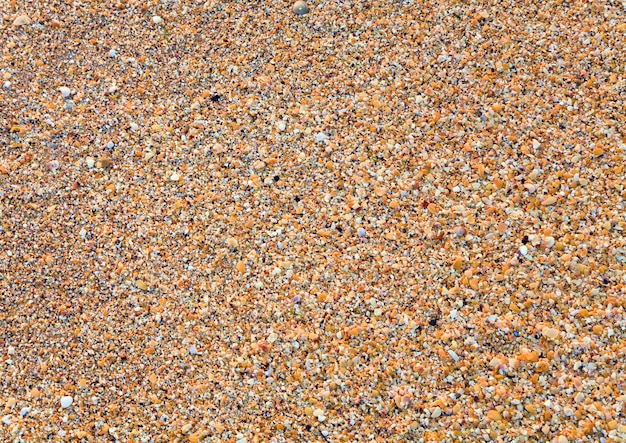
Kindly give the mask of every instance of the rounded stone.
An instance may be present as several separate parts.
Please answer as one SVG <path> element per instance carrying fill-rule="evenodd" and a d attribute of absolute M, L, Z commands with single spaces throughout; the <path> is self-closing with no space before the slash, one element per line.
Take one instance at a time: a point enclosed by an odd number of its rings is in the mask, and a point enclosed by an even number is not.
<path fill-rule="evenodd" d="M 308 6 L 305 1 L 299 0 L 295 2 L 293 6 L 293 10 L 296 15 L 301 16 L 306 14 L 310 11 L 309 10 Z"/>
<path fill-rule="evenodd" d="M 73 403 L 73 398 L 70 396 L 63 396 L 60 401 L 61 405 L 62 408 L 66 408 L 70 407 Z"/>

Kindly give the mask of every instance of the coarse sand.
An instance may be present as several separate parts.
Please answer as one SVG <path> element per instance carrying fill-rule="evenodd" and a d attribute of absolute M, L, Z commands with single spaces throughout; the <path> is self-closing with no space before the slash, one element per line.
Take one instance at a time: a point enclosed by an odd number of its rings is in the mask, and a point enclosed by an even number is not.
<path fill-rule="evenodd" d="M 282 1 L 0 0 L 0 442 L 277 442 L 626 442 L 626 195 L 624 174 L 626 111 L 626 10 L 618 1 L 332 0 Z"/>

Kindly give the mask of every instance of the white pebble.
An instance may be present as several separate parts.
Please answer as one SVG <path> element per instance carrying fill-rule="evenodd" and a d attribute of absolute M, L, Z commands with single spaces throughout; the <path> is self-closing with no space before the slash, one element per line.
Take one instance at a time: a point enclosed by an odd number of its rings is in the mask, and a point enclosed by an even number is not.
<path fill-rule="evenodd" d="M 170 176 L 169 180 L 174 182 L 179 180 L 180 179 L 180 175 L 178 173 L 174 173 Z"/>
<path fill-rule="evenodd" d="M 115 49 L 111 49 L 109 52 L 109 56 L 113 58 L 115 58 L 117 55 L 117 51 Z"/>
<path fill-rule="evenodd" d="M 519 250 L 520 253 L 525 256 L 528 254 L 528 250 L 527 246 L 524 245 L 520 247 Z"/>
<path fill-rule="evenodd" d="M 20 414 L 23 418 L 24 417 L 30 412 L 31 408 L 29 407 L 25 407 L 21 409 Z"/>
<path fill-rule="evenodd" d="M 7 80 L 7 81 L 4 82 L 3 87 L 7 89 L 10 89 L 11 85 L 11 82 Z"/>
<path fill-rule="evenodd" d="M 453 358 L 455 362 L 458 362 L 460 358 L 453 350 L 448 350 L 449 355 Z"/>
<path fill-rule="evenodd" d="M 365 237 L 367 235 L 367 231 L 363 228 L 358 228 L 357 233 L 358 237 L 361 238 Z"/>
<path fill-rule="evenodd" d="M 130 124 L 130 129 L 133 131 L 137 131 L 139 128 L 139 126 L 135 123 L 134 122 Z"/>
<path fill-rule="evenodd" d="M 95 159 L 88 157 L 86 160 L 87 167 L 90 169 L 92 169 L 94 167 L 95 163 Z"/>
<path fill-rule="evenodd" d="M 158 24 L 162 22 L 164 20 L 159 16 L 154 16 L 153 15 L 152 20 L 154 24 Z"/>
<path fill-rule="evenodd" d="M 63 408 L 69 408 L 73 403 L 73 398 L 70 396 L 63 396 L 60 401 L 62 409 Z"/>
<path fill-rule="evenodd" d="M 189 348 L 189 353 L 192 355 L 197 355 L 198 353 L 198 351 L 195 345 L 191 345 Z"/>
<path fill-rule="evenodd" d="M 282 132 L 283 131 L 286 129 L 286 124 L 284 122 L 280 122 L 278 125 L 278 130 Z"/>
<path fill-rule="evenodd" d="M 63 98 L 66 98 L 70 96 L 71 92 L 70 88 L 63 86 L 58 89 L 61 93 Z"/>
<path fill-rule="evenodd" d="M 316 142 L 324 142 L 328 140 L 328 137 L 325 133 L 321 132 L 319 133 L 317 133 L 314 138 Z"/>
<path fill-rule="evenodd" d="M 113 142 L 111 141 L 110 140 L 107 144 L 107 148 L 110 149 L 111 149 L 115 146 Z"/>
<path fill-rule="evenodd" d="M 11 421 L 11 416 L 9 415 L 7 415 L 2 418 L 2 422 L 6 425 L 9 425 Z"/>

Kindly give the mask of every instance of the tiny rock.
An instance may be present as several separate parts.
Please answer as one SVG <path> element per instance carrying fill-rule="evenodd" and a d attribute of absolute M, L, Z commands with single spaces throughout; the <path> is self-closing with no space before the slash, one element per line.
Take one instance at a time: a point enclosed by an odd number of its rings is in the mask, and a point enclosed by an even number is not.
<path fill-rule="evenodd" d="M 61 92 L 63 98 L 67 98 L 71 95 L 71 91 L 70 88 L 64 86 L 57 89 Z"/>
<path fill-rule="evenodd" d="M 17 26 L 16 27 L 20 26 L 29 25 L 31 22 L 30 18 L 26 15 L 25 14 L 17 16 L 13 22 L 13 26 Z"/>
<path fill-rule="evenodd" d="M 60 402 L 62 408 L 69 408 L 73 403 L 73 398 L 70 396 L 62 396 Z"/>
<path fill-rule="evenodd" d="M 156 15 L 152 17 L 152 22 L 155 24 L 160 24 L 163 20 L 160 16 L 156 16 Z"/>
<path fill-rule="evenodd" d="M 135 284 L 136 287 L 144 291 L 148 289 L 148 287 L 146 283 L 142 280 L 137 280 Z"/>
<path fill-rule="evenodd" d="M 498 411 L 494 409 L 487 412 L 486 416 L 491 420 L 494 421 L 500 421 L 502 420 L 502 416 L 501 415 Z"/>
<path fill-rule="evenodd" d="M 557 200 L 558 199 L 554 196 L 549 196 L 541 202 L 542 206 L 550 206 L 555 204 Z"/>
<path fill-rule="evenodd" d="M 308 6 L 305 1 L 299 0 L 295 2 L 293 6 L 293 10 L 296 15 L 301 16 L 306 14 L 310 11 L 309 10 Z"/>
<path fill-rule="evenodd" d="M 555 340 L 560 335 L 560 331 L 557 329 L 549 327 L 546 327 L 542 328 L 542 335 L 546 338 L 551 340 Z"/>
<path fill-rule="evenodd" d="M 96 166 L 98 168 L 105 169 L 110 167 L 111 163 L 112 162 L 108 159 L 106 158 L 102 158 L 97 161 Z"/>
<path fill-rule="evenodd" d="M 465 228 L 461 226 L 459 226 L 454 229 L 454 236 L 456 237 L 460 237 L 464 236 L 467 232 Z"/>
<path fill-rule="evenodd" d="M 243 261 L 239 261 L 235 266 L 236 270 L 243 274 L 246 270 L 246 266 L 244 262 Z"/>

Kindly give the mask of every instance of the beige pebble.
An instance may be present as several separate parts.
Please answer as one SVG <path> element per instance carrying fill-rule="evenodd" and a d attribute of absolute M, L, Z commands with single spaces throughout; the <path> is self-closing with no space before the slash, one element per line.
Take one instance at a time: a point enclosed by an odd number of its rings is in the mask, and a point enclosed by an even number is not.
<path fill-rule="evenodd" d="M 560 332 L 557 328 L 547 327 L 547 326 L 542 328 L 542 335 L 547 338 L 551 340 L 554 340 L 558 338 L 560 334 Z"/>
<path fill-rule="evenodd" d="M 541 204 L 544 206 L 549 206 L 554 205 L 557 201 L 557 197 L 553 196 L 550 196 L 542 200 Z"/>
<path fill-rule="evenodd" d="M 30 18 L 27 15 L 23 14 L 25 15 L 20 15 L 15 18 L 13 22 L 13 26 L 20 26 L 29 25 L 31 22 Z"/>
<path fill-rule="evenodd" d="M 135 282 L 135 286 L 140 289 L 145 291 L 148 289 L 148 285 L 142 280 L 138 280 Z"/>

